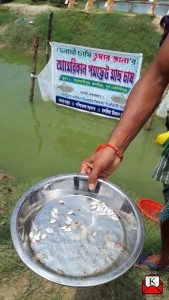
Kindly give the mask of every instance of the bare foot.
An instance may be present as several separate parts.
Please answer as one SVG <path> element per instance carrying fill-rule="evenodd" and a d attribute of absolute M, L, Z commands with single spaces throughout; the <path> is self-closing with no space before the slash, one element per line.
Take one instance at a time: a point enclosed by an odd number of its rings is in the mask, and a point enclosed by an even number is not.
<path fill-rule="evenodd" d="M 157 255 L 152 255 L 145 259 L 146 262 L 152 263 L 160 267 L 164 267 L 168 265 L 169 265 L 169 259 L 167 255 L 167 257 L 163 257 L 163 256 L 159 254 Z"/>

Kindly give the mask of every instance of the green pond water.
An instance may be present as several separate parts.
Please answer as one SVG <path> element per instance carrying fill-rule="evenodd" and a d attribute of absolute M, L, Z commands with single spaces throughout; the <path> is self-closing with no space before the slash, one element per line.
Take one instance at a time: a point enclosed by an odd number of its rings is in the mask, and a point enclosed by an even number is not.
<path fill-rule="evenodd" d="M 36 86 L 33 104 L 29 102 L 30 73 L 31 73 L 31 57 L 1 50 L 0 53 L 0 138 L 0 168 L 21 179 L 29 179 L 34 178 L 41 179 L 58 174 L 67 173 L 78 172 L 81 160 L 91 154 L 99 144 L 104 143 L 107 139 L 112 129 L 118 121 L 76 111 L 56 105 L 52 102 L 43 102 L 40 93 L 37 82 Z M 120 167 L 110 178 L 110 180 L 121 187 L 133 197 L 145 197 L 154 199 L 161 202 L 163 198 L 161 192 L 162 184 L 154 181 L 151 177 L 152 172 L 160 156 L 162 148 L 154 143 L 154 138 L 157 134 L 165 131 L 164 120 L 156 117 L 154 117 L 151 131 L 142 130 L 127 150 L 123 161 Z M 40 69 L 45 58 L 41 59 L 39 66 Z"/>

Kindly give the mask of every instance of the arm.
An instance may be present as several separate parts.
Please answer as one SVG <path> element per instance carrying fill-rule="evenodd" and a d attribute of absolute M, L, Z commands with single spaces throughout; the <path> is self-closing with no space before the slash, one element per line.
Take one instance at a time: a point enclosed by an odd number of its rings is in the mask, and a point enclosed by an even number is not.
<path fill-rule="evenodd" d="M 124 112 L 121 119 L 112 134 L 109 140 L 109 143 L 114 143 L 119 148 L 124 151 L 137 134 L 154 111 L 159 104 L 161 100 L 162 95 L 169 81 L 169 36 L 164 43 L 163 47 L 159 51 L 149 68 L 141 79 L 137 83 L 130 93 Z"/>
<path fill-rule="evenodd" d="M 113 131 L 107 143 L 113 145 L 123 152 L 138 133 L 148 119 L 159 104 L 163 93 L 169 81 L 169 35 L 165 41 L 163 45 L 157 54 L 154 60 L 142 78 L 137 82 L 135 86 L 132 90 L 127 101 L 124 112 L 119 122 Z M 120 159 L 112 149 L 107 147 L 92 155 L 88 158 L 83 161 L 81 167 L 81 172 L 89 175 L 89 187 L 92 191 L 97 184 L 97 180 L 99 177 L 104 178 L 108 177 L 120 164 Z"/>

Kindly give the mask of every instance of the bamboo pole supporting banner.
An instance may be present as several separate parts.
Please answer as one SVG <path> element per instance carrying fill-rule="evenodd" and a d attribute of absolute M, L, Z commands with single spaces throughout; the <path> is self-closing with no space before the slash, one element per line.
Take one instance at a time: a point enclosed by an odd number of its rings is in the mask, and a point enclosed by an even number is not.
<path fill-rule="evenodd" d="M 46 51 L 46 63 L 48 63 L 50 56 L 50 45 L 52 30 L 52 24 L 53 12 L 50 12 L 48 18 L 48 31 L 47 36 Z"/>
<path fill-rule="evenodd" d="M 33 101 L 34 94 L 34 90 L 36 70 L 37 58 L 39 43 L 39 36 L 35 36 L 33 40 L 33 52 L 32 63 L 31 80 L 30 92 L 29 96 L 29 100 L 32 101 Z"/>

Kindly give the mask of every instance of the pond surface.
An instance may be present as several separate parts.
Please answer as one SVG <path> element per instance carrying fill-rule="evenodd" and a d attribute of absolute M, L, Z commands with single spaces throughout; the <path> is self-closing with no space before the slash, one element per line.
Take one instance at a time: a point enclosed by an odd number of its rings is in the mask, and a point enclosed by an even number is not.
<path fill-rule="evenodd" d="M 148 10 L 150 7 L 151 3 L 150 2 L 146 2 L 138 3 L 137 1 L 129 2 L 131 3 L 120 1 L 115 1 L 115 3 L 113 7 L 114 10 L 116 10 L 128 12 L 139 13 L 143 14 L 147 14 Z M 169 2 L 165 0 L 163 1 L 158 1 L 158 4 L 156 8 L 155 13 L 160 16 L 166 15 L 169 10 Z M 105 8 L 104 7 L 105 2 L 103 3 L 101 3 L 100 6 L 101 8 Z"/>
<path fill-rule="evenodd" d="M 57 106 L 52 102 L 43 102 L 40 93 L 38 85 L 36 85 L 35 95 L 33 103 L 29 103 L 29 94 L 31 57 L 23 57 L 5 52 L 0 54 L 0 88 L 1 92 L 0 97 L 0 139 L 1 143 L 0 150 L 0 168 L 17 177 L 23 179 L 35 178 L 40 179 L 63 173 L 78 172 L 81 160 L 91 154 L 99 144 L 104 143 L 107 139 L 112 129 L 118 121 L 75 111 L 67 108 Z M 153 123 L 151 131 L 142 130 L 126 152 L 124 159 L 120 167 L 110 178 L 115 184 L 120 186 L 132 196 L 146 197 L 161 201 L 162 197 L 161 192 L 162 185 L 154 181 L 151 177 L 152 172 L 161 154 L 161 146 L 154 144 L 154 138 L 157 134 L 165 131 L 164 120 L 154 117 Z"/>

